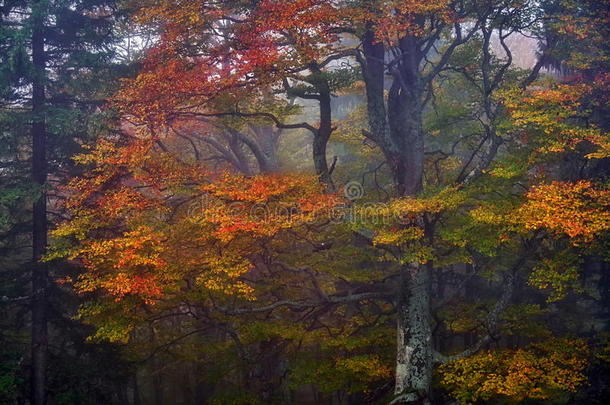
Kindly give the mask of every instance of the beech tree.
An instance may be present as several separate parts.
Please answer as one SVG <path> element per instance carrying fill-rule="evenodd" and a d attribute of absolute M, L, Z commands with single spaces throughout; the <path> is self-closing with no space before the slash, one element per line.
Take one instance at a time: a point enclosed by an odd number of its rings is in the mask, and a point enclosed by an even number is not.
<path fill-rule="evenodd" d="M 439 399 L 432 390 L 433 373 L 438 370 L 443 388 L 464 403 L 508 396 L 512 400 L 547 399 L 559 392 L 574 392 L 585 381 L 586 341 L 553 335 L 553 328 L 541 325 L 550 318 L 548 304 L 577 291 L 582 260 L 601 256 L 610 225 L 608 188 L 603 179 L 608 151 L 607 123 L 597 99 L 608 86 L 604 42 L 581 24 L 604 27 L 607 19 L 596 2 L 584 4 L 524 1 L 337 1 L 313 0 L 242 2 L 186 1 L 141 2 L 136 18 L 142 24 L 159 27 L 160 41 L 149 51 L 139 76 L 124 83 L 114 102 L 122 117 L 112 133 L 102 135 L 91 152 L 78 159 L 92 167 L 86 176 L 73 180 L 67 191 L 72 219 L 54 232 L 61 241 L 53 255 L 79 260 L 88 271 L 73 283 L 78 291 L 96 298 L 80 312 L 98 328 L 97 337 L 120 341 L 135 340 L 148 314 L 190 317 L 195 320 L 186 337 L 206 325 L 226 331 L 244 359 L 243 339 L 251 332 L 242 316 L 281 317 L 288 323 L 312 321 L 307 333 L 327 326 L 332 340 L 335 326 L 356 339 L 362 331 L 342 324 L 385 322 L 392 315 L 397 323 L 393 403 L 428 403 Z M 360 131 L 348 135 L 373 148 L 379 175 L 390 187 L 364 183 L 367 192 L 377 188 L 387 194 L 383 200 L 342 201 L 335 191 L 325 150 L 338 126 L 332 123 L 332 92 L 359 85 L 364 89 L 365 111 Z M 274 174 L 261 152 L 261 140 L 243 132 L 247 126 L 255 134 L 260 127 L 311 132 L 314 173 L 324 186 L 300 175 Z M 535 36 L 540 42 L 539 57 L 529 71 L 515 68 L 509 36 Z M 375 382 L 389 375 L 381 357 L 351 358 L 342 363 Z M 314 124 L 293 119 L 298 111 L 284 101 L 293 97 L 315 100 L 321 121 Z M 366 273 L 358 278 L 323 266 L 316 253 L 320 252 Z M 544 67 L 558 66 L 571 73 L 560 82 L 538 77 Z M 201 196 L 215 203 L 194 216 L 186 207 Z M 374 256 L 383 266 L 357 261 L 356 249 Z M 351 244 L 353 261 L 327 238 Z M 285 249 L 307 249 L 311 258 L 292 255 L 292 261 L 285 258 Z M 275 335 L 287 341 L 301 339 L 304 334 L 283 330 Z M 328 221 L 338 207 L 343 207 L 342 224 Z M 583 42 L 563 50 L 560 39 Z M 265 219 L 253 215 L 259 203 L 264 205 Z M 260 169 L 256 175 L 248 168 L 253 156 Z M 209 165 L 217 153 L 227 166 Z M 211 148 L 201 155 L 194 138 Z M 374 322 L 366 322 L 369 312 L 380 314 Z M 348 315 L 353 307 L 362 310 L 357 316 Z M 188 150 L 196 159 L 183 159 Z M 299 319 L 299 311 L 312 311 Z"/>

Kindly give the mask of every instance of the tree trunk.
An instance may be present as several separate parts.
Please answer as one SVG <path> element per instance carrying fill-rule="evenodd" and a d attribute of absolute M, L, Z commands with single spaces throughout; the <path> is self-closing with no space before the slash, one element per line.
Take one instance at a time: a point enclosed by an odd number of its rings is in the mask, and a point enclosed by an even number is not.
<path fill-rule="evenodd" d="M 275 128 L 271 125 L 258 125 L 253 123 L 249 123 L 250 130 L 254 135 L 257 144 L 246 143 L 250 148 L 256 159 L 261 173 L 280 173 L 280 167 L 278 153 L 278 146 L 279 138 L 283 130 L 280 128 Z"/>
<path fill-rule="evenodd" d="M 396 377 L 395 392 L 397 396 L 396 403 L 429 403 L 429 393 L 432 376 L 432 356 L 433 352 L 430 307 L 431 283 L 429 266 L 416 264 L 402 268 L 401 281 L 402 286 L 398 304 Z"/>
<path fill-rule="evenodd" d="M 395 387 L 396 403 L 428 403 L 433 363 L 432 359 L 433 351 L 430 302 L 432 283 L 429 266 L 417 263 L 402 267 L 401 274 L 401 287 L 398 299 L 396 380 Z M 424 142 L 421 130 L 421 112 L 416 108 L 404 108 L 401 113 L 395 116 L 390 114 L 390 131 L 395 139 L 400 139 L 402 144 L 398 149 L 398 153 L 392 156 L 392 169 L 396 190 L 399 196 L 416 196 L 422 189 L 424 154 Z M 423 224 L 423 218 L 418 218 L 419 225 Z M 389 105 L 389 112 L 396 106 Z M 397 124 L 403 122 L 402 126 Z"/>
<path fill-rule="evenodd" d="M 390 91 L 388 102 L 388 119 L 393 149 L 386 151 L 386 156 L 390 160 L 397 196 L 415 196 L 422 190 L 423 182 L 424 152 L 424 138 L 422 130 L 422 109 L 417 99 L 412 99 L 420 95 L 415 91 L 406 92 L 400 85 L 394 83 Z"/>
<path fill-rule="evenodd" d="M 320 80 L 315 84 L 319 94 L 320 123 L 316 134 L 314 135 L 313 146 L 313 159 L 315 171 L 324 184 L 332 186 L 332 182 L 331 175 L 327 160 L 327 145 L 333 130 L 332 125 L 331 94 L 327 80 Z M 312 72 L 322 75 L 322 73 L 315 63 L 312 68 Z"/>
<path fill-rule="evenodd" d="M 401 274 L 401 287 L 398 299 L 396 381 L 395 385 L 396 403 L 429 403 L 429 394 L 431 383 L 433 362 L 432 357 L 433 350 L 430 303 L 431 289 L 431 279 L 429 266 L 416 263 L 403 267 Z M 420 82 L 418 50 L 413 43 L 414 39 L 409 37 L 401 46 L 405 59 L 399 65 L 398 72 L 393 72 L 394 78 L 388 97 L 388 125 L 392 148 L 385 151 L 386 157 L 389 159 L 397 196 L 415 197 L 422 191 L 424 162 L 424 136 L 422 128 L 423 103 L 423 91 Z M 423 225 L 423 218 L 418 218 L 419 226 Z"/>
<path fill-rule="evenodd" d="M 132 379 L 133 383 L 133 404 L 136 405 L 141 405 L 142 403 L 140 395 L 140 391 L 138 378 L 137 371 L 134 371 Z"/>
<path fill-rule="evenodd" d="M 32 143 L 32 179 L 34 184 L 39 187 L 40 193 L 33 205 L 33 226 L 32 231 L 33 253 L 32 280 L 32 319 L 31 342 L 32 369 L 31 390 L 31 400 L 33 405 L 42 405 L 46 404 L 47 325 L 47 289 L 48 273 L 47 264 L 39 262 L 46 250 L 47 238 L 46 195 L 44 188 L 47 179 L 46 150 L 46 131 L 44 114 L 45 102 L 45 87 L 44 23 L 43 2 L 38 0 L 33 7 L 32 30 L 32 60 L 34 69 L 32 85 L 32 104 L 33 120 L 31 129 Z"/>
<path fill-rule="evenodd" d="M 367 99 L 370 133 L 365 134 L 381 148 L 392 173 L 397 197 L 413 197 L 422 191 L 424 162 L 424 138 L 422 120 L 425 99 L 420 66 L 424 56 L 415 37 L 407 36 L 400 40 L 398 56 L 390 63 L 386 63 L 386 50 L 381 41 L 376 40 L 371 26 L 363 37 L 363 56 L 360 60 L 363 70 Z M 398 308 L 396 374 L 394 403 L 428 403 L 433 365 L 433 351 L 430 302 L 431 290 L 430 267 L 416 263 L 403 267 L 401 271 L 401 286 L 397 302 Z M 386 106 L 384 95 L 384 83 L 387 76 L 392 78 Z M 417 219 L 423 224 L 423 218 Z"/>

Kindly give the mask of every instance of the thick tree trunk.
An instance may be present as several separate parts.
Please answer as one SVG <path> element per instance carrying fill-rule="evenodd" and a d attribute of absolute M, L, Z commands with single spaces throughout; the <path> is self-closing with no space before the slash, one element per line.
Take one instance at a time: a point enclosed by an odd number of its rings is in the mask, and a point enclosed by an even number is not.
<path fill-rule="evenodd" d="M 42 2 L 37 2 L 33 8 L 32 47 L 32 60 L 34 68 L 34 75 L 32 85 L 32 102 L 33 120 L 31 129 L 32 143 L 32 182 L 40 188 L 40 195 L 33 205 L 33 226 L 32 230 L 33 252 L 32 281 L 32 319 L 31 342 L 32 369 L 31 388 L 31 400 L 33 405 L 46 405 L 46 382 L 47 344 L 47 289 L 48 273 L 47 264 L 39 262 L 46 250 L 47 240 L 46 195 L 44 188 L 47 177 L 46 150 L 46 131 L 44 114 L 45 102 L 45 66 L 43 25 L 44 21 L 44 16 L 40 6 Z"/>
<path fill-rule="evenodd" d="M 280 169 L 278 153 L 278 146 L 279 136 L 283 129 L 276 129 L 269 125 L 266 126 L 260 127 L 260 132 L 259 143 L 266 159 L 265 160 L 264 166 L 267 173 L 279 173 Z"/>
<path fill-rule="evenodd" d="M 397 397 L 396 403 L 428 403 L 432 374 L 432 357 L 433 353 L 430 308 L 431 283 L 429 266 L 415 264 L 404 268 L 401 275 L 402 286 L 398 304 L 397 337 L 397 353 L 395 393 Z"/>
<path fill-rule="evenodd" d="M 242 141 L 238 137 L 234 136 L 229 140 L 229 147 L 235 158 L 236 165 L 241 172 L 247 176 L 253 175 L 250 167 L 249 160 L 245 154 L 242 148 Z"/>
<path fill-rule="evenodd" d="M 398 299 L 396 380 L 395 386 L 396 403 L 428 403 L 431 382 L 433 362 L 433 349 L 430 300 L 431 294 L 431 279 L 429 266 L 417 263 L 404 266 L 401 272 L 401 287 Z M 401 196 L 416 196 L 422 189 L 424 153 L 424 143 L 421 131 L 421 117 L 418 109 L 406 110 L 404 116 L 398 115 L 403 123 L 403 127 L 394 127 L 395 123 L 389 121 L 393 135 L 400 134 L 405 143 L 394 157 L 393 175 L 397 194 Z M 421 217 L 418 222 L 422 222 Z"/>
<path fill-rule="evenodd" d="M 381 42 L 376 40 L 371 28 L 363 37 L 363 57 L 361 61 L 366 90 L 370 132 L 367 136 L 377 143 L 383 152 L 392 174 L 397 197 L 413 197 L 422 191 L 424 162 L 424 138 L 422 121 L 425 94 L 420 65 L 424 56 L 415 37 L 408 36 L 400 40 L 396 59 L 388 62 L 385 48 Z M 430 301 L 431 291 L 430 269 L 427 265 L 413 264 L 401 268 L 401 286 L 397 302 L 398 307 L 395 403 L 428 403 L 433 367 L 433 350 Z M 391 75 L 391 84 L 386 103 L 384 95 L 384 80 Z"/>
<path fill-rule="evenodd" d="M 424 151 L 424 138 L 422 130 L 422 108 L 419 104 L 419 91 L 411 91 L 407 92 L 395 82 L 390 91 L 388 102 L 388 120 L 393 149 L 386 151 L 386 157 L 390 160 L 397 196 L 416 196 L 422 189 L 423 183 Z"/>
<path fill-rule="evenodd" d="M 431 278 L 428 266 L 415 263 L 403 268 L 401 273 L 402 283 L 398 301 L 396 381 L 395 385 L 396 403 L 428 403 L 431 384 L 433 361 L 430 297 L 431 293 Z M 400 46 L 405 57 L 393 73 L 394 79 L 388 95 L 388 125 L 392 148 L 384 152 L 390 161 L 397 196 L 413 197 L 422 191 L 424 162 L 424 136 L 422 127 L 423 103 L 423 91 L 420 81 L 419 63 L 421 56 L 413 38 L 406 38 Z M 424 222 L 419 218 L 420 225 Z"/>
<path fill-rule="evenodd" d="M 230 142 L 230 147 L 231 151 L 236 158 L 234 164 L 241 172 L 247 176 L 253 175 L 249 165 L 249 158 L 243 152 L 242 145 L 245 145 L 250 151 L 254 157 L 258 168 L 258 173 L 269 174 L 280 172 L 279 159 L 277 152 L 279 137 L 282 131 L 282 128 L 276 129 L 268 125 L 264 125 L 248 124 L 252 133 L 248 135 L 237 130 L 227 127 L 227 131 L 233 136 Z"/>

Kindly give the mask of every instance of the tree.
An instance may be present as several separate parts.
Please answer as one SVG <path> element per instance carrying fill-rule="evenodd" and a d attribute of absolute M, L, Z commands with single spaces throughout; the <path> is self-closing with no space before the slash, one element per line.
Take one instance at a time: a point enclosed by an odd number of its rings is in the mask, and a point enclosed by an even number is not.
<path fill-rule="evenodd" d="M 112 24 L 115 18 L 115 3 L 100 1 L 77 1 L 71 2 L 42 0 L 31 2 L 18 1 L 4 2 L 1 8 L 2 28 L 2 45 L 0 56 L 3 65 L 0 78 L 3 134 L 16 147 L 8 152 L 12 154 L 3 158 L 10 175 L 19 182 L 6 192 L 9 200 L 16 200 L 22 210 L 31 203 L 31 214 L 20 213 L 18 221 L 6 229 L 7 240 L 17 239 L 19 244 L 23 243 L 24 226 L 29 223 L 31 241 L 30 246 L 31 260 L 24 262 L 19 253 L 24 249 L 18 246 L 18 254 L 13 258 L 29 271 L 31 282 L 31 400 L 33 404 L 44 404 L 47 400 L 49 293 L 49 264 L 40 261 L 47 249 L 47 234 L 50 211 L 49 201 L 54 202 L 54 198 L 49 194 L 49 180 L 56 181 L 71 171 L 69 156 L 79 149 L 79 143 L 87 136 L 89 119 L 101 97 L 101 87 L 90 86 L 95 77 L 107 73 L 112 51 L 107 47 L 113 41 Z M 26 159 L 29 165 L 30 181 L 23 178 L 27 168 L 23 164 Z"/>
<path fill-rule="evenodd" d="M 256 5 L 247 2 L 232 4 L 205 4 L 201 10 L 199 2 L 163 2 L 151 6 L 145 3 L 137 17 L 139 21 L 160 26 L 161 40 L 149 55 L 143 73 L 118 95 L 122 111 L 140 120 L 170 123 L 175 118 L 185 115 L 201 115 L 205 117 L 216 115 L 266 119 L 267 123 L 283 129 L 305 129 L 313 135 L 312 149 L 315 173 L 326 183 L 330 185 L 332 169 L 327 162 L 326 149 L 333 130 L 331 104 L 332 93 L 345 87 L 355 80 L 357 71 L 351 66 L 333 66 L 334 62 L 350 54 L 351 50 L 336 50 L 328 45 L 339 37 L 332 31 L 337 28 L 337 9 L 327 2 L 310 0 L 283 4 L 267 0 Z M 319 120 L 317 124 L 281 122 L 283 117 L 265 109 L 270 95 L 282 90 L 287 97 L 313 101 L 318 104 Z M 253 96 L 257 101 L 252 103 L 253 110 L 245 109 L 239 101 Z M 185 85 L 169 93 L 162 83 L 172 82 Z M 200 103 L 205 100 L 208 111 L 197 111 Z M 181 39 L 187 36 L 193 44 L 186 46 Z M 216 101 L 216 111 L 212 110 L 208 100 Z M 227 98 L 226 93 L 233 93 L 234 98 Z M 212 77 L 222 79 L 210 81 Z"/>
<path fill-rule="evenodd" d="M 190 279 L 171 267 L 184 258 L 167 256 L 168 224 L 181 235 L 183 245 L 198 234 L 197 242 L 212 240 L 213 248 L 197 246 L 208 255 L 189 258 L 189 265 L 205 263 L 202 289 L 219 291 L 212 301 L 198 295 L 195 301 L 226 316 L 279 313 L 280 309 L 316 311 L 318 321 L 333 313 L 332 324 L 346 321 L 333 311 L 377 299 L 397 312 L 394 403 L 427 403 L 435 399 L 431 388 L 434 369 L 438 364 L 446 387 L 456 396 L 473 399 L 504 395 L 522 399 L 527 387 L 509 383 L 519 375 L 511 372 L 512 362 L 535 364 L 541 351 L 569 359 L 572 379 L 565 389 L 574 390 L 582 381 L 582 359 L 552 349 L 551 328 L 534 328 L 531 324 L 545 317 L 538 288 L 560 298 L 576 284 L 580 258 L 599 253 L 608 233 L 607 187 L 596 179 L 607 155 L 607 123 L 591 112 L 594 98 L 607 84 L 603 73 L 593 86 L 580 82 L 564 84 L 535 81 L 545 65 L 559 56 L 558 39 L 568 32 L 583 35 L 569 21 L 570 10 L 587 15 L 579 23 L 593 21 L 590 13 L 574 5 L 523 1 L 425 2 L 296 0 L 229 3 L 211 3 L 198 1 L 141 3 L 140 22 L 161 26 L 160 42 L 149 52 L 143 71 L 116 96 L 119 110 L 138 125 L 135 133 L 105 138 L 84 161 L 93 165 L 89 176 L 72 183 L 73 220 L 59 229 L 57 236 L 74 238 L 60 254 L 78 258 L 90 267 L 77 286 L 83 292 L 101 291 L 105 304 L 117 297 L 122 304 L 84 311 L 111 338 L 124 338 L 139 316 L 124 315 L 133 296 L 140 312 L 166 297 L 183 297 L 178 285 Z M 319 242 L 338 228 L 327 224 L 306 225 L 309 209 L 327 213 L 333 198 L 291 176 L 221 177 L 203 163 L 185 162 L 170 130 L 195 122 L 240 132 L 223 118 L 260 119 L 279 128 L 308 130 L 313 133 L 314 168 L 322 183 L 330 183 L 325 148 L 334 129 L 328 113 L 332 84 L 345 89 L 359 73 L 366 96 L 367 127 L 359 132 L 375 148 L 385 180 L 393 185 L 385 200 L 371 205 L 352 203 L 350 243 L 386 262 L 364 281 L 337 279 L 330 269 L 285 262 L 280 244 L 290 244 L 296 233 L 315 250 L 338 251 Z M 265 105 L 270 93 L 317 100 L 321 123 L 288 123 Z M 542 55 L 529 72 L 515 69 L 508 37 L 520 34 L 538 36 Z M 203 190 L 223 202 L 217 210 L 206 210 L 204 218 L 209 227 L 196 230 L 186 225 L 181 203 Z M 262 223 L 248 215 L 254 203 L 292 208 L 296 193 L 306 196 L 293 224 L 280 215 Z M 314 292 L 290 290 L 291 297 L 280 294 L 264 282 L 266 274 L 310 280 Z M 468 389 L 456 389 L 470 367 L 497 368 L 500 372 L 486 392 L 471 392 L 481 381 L 467 380 Z M 523 346 L 528 339 L 538 339 L 538 346 L 483 353 L 508 334 Z M 217 270 L 207 257 L 214 258 L 219 245 L 230 261 Z M 551 361 L 535 369 L 560 373 L 564 371 Z M 546 395 L 555 387 L 541 380 L 534 386 Z M 566 157 L 582 165 L 581 172 L 559 162 Z M 228 332 L 240 348 L 239 329 L 232 324 Z M 332 61 L 345 61 L 347 68 L 332 70 Z M 237 214 L 228 209 L 234 201 L 241 204 Z M 169 204 L 176 216 L 161 216 Z M 240 161 L 235 148 L 226 160 Z M 477 287 L 480 298 L 462 291 Z M 600 51 L 594 37 L 586 45 Z M 461 334 L 467 344 L 455 344 Z M 237 294 L 233 308 L 226 303 Z M 510 390 L 493 389 L 508 383 Z M 523 312 L 515 321 L 510 313 Z M 250 147 L 248 139 L 234 134 Z"/>

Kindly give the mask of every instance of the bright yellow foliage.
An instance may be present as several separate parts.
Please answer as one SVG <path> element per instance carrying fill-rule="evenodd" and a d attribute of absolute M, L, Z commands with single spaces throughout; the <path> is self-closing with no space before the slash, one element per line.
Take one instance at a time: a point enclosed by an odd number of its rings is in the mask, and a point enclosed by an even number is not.
<path fill-rule="evenodd" d="M 516 212 L 516 218 L 528 229 L 532 230 L 544 228 L 556 234 L 564 234 L 572 238 L 575 244 L 582 242 L 590 242 L 597 236 L 610 229 L 610 190 L 603 188 L 588 181 L 583 180 L 574 183 L 560 182 L 553 182 L 549 184 L 535 186 L 526 195 L 528 201 Z"/>
<path fill-rule="evenodd" d="M 485 351 L 468 358 L 452 361 L 440 367 L 441 383 L 461 404 L 471 404 L 498 398 L 502 398 L 512 403 L 517 403 L 530 399 L 544 400 L 560 392 L 573 392 L 587 380 L 584 373 L 587 362 L 588 346 L 583 340 L 554 339 L 544 342 L 532 344 L 526 349 L 513 350 Z"/>

